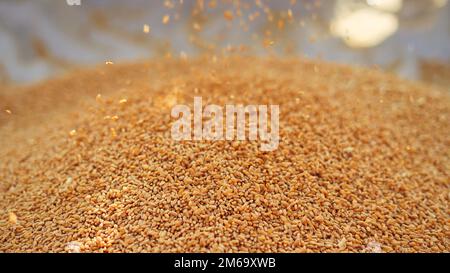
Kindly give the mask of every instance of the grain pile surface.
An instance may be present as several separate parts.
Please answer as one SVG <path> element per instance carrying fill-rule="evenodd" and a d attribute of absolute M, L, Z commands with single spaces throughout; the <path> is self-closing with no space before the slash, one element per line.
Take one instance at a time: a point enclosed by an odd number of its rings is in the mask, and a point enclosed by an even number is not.
<path fill-rule="evenodd" d="M 29 87 L 4 90 L 0 93 L 0 107 L 10 111 L 0 113 L 0 251 L 5 252 L 192 252 L 332 252 L 336 251 L 363 252 L 450 252 L 449 186 L 450 168 L 450 98 L 445 92 L 415 83 L 406 82 L 380 72 L 304 60 L 268 59 L 235 57 L 226 59 L 156 60 L 141 64 L 107 65 Z M 202 96 L 205 104 L 280 104 L 280 146 L 274 152 L 261 152 L 256 141 L 172 141 L 170 109 L 175 104 L 192 105 L 194 96 Z"/>

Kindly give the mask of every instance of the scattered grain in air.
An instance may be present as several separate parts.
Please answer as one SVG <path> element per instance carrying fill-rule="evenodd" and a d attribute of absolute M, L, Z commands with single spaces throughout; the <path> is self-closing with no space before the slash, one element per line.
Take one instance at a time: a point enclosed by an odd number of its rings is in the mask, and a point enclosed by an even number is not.
<path fill-rule="evenodd" d="M 164 6 L 169 9 L 171 9 L 175 7 L 174 3 L 173 2 L 169 0 L 165 0 L 164 2 Z"/>
<path fill-rule="evenodd" d="M 210 0 L 208 6 L 213 9 L 217 7 L 217 0 Z"/>
<path fill-rule="evenodd" d="M 288 17 L 291 21 L 293 18 L 293 13 L 291 9 L 289 9 L 287 15 L 288 13 Z"/>
<path fill-rule="evenodd" d="M 162 20 L 163 24 L 168 24 L 170 20 L 170 16 L 169 15 L 165 15 Z"/>
<path fill-rule="evenodd" d="M 224 18 L 229 21 L 233 20 L 234 16 L 232 11 L 230 10 L 226 10 L 224 13 Z"/>
<path fill-rule="evenodd" d="M 274 41 L 269 39 L 265 39 L 263 44 L 265 45 L 263 46 L 267 48 L 272 46 L 276 43 Z"/>
<path fill-rule="evenodd" d="M 144 24 L 143 28 L 143 32 L 148 34 L 150 31 L 150 26 L 148 24 Z"/>
<path fill-rule="evenodd" d="M 196 23 L 193 23 L 193 27 L 195 30 L 200 31 L 201 29 L 201 28 L 200 24 Z"/>
<path fill-rule="evenodd" d="M 184 61 L 185 61 L 189 58 L 188 57 L 186 53 L 182 51 L 181 53 L 180 51 L 180 59 Z"/>

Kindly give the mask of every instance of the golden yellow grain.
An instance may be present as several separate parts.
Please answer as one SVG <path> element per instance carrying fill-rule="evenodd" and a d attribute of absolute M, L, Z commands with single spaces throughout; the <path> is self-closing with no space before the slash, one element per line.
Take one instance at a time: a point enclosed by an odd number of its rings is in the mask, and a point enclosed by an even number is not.
<path fill-rule="evenodd" d="M 148 24 L 144 24 L 143 27 L 143 32 L 147 34 L 150 33 L 150 29 L 151 30 L 149 25 Z"/>
<path fill-rule="evenodd" d="M 8 216 L 8 220 L 10 224 L 15 225 L 19 222 L 18 221 L 16 214 L 12 212 L 9 212 Z"/>
<path fill-rule="evenodd" d="M 225 19 L 229 21 L 233 20 L 234 16 L 233 11 L 229 10 L 225 10 L 223 14 Z"/>
<path fill-rule="evenodd" d="M 307 60 L 242 57 L 211 57 L 161 60 L 141 64 L 121 65 L 78 72 L 71 76 L 29 87 L 7 98 L 11 108 L 20 115 L 0 126 L 0 189 L 2 197 L 0 210 L 6 212 L 8 219 L 0 222 L 0 252 L 244 252 L 448 252 L 448 199 L 449 175 L 448 140 L 450 105 L 449 95 L 433 87 L 403 81 L 382 72 Z M 170 110 L 173 103 L 191 105 L 194 96 L 200 96 L 214 104 L 280 105 L 280 146 L 275 152 L 263 153 L 258 150 L 259 141 L 193 141 L 175 142 L 170 137 Z"/>
<path fill-rule="evenodd" d="M 170 20 L 170 15 L 165 15 L 164 17 L 163 15 L 162 23 L 164 24 L 168 24 Z"/>

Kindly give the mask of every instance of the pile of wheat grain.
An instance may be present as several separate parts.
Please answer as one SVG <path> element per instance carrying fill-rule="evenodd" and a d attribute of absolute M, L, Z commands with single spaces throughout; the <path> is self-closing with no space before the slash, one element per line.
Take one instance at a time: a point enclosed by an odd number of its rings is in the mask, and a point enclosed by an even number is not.
<path fill-rule="evenodd" d="M 156 60 L 143 64 L 107 65 L 29 87 L 3 89 L 0 95 L 0 205 L 0 252 L 182 252 L 280 252 L 337 251 L 436 252 L 449 251 L 450 97 L 442 91 L 418 84 L 406 82 L 381 72 L 295 59 L 264 59 L 235 57 L 226 59 L 206 58 L 191 60 Z M 258 142 L 242 141 L 193 141 L 175 142 L 170 138 L 171 107 L 176 104 L 192 104 L 193 96 L 202 96 L 205 104 L 280 104 L 280 146 L 275 152 L 260 152 Z"/>

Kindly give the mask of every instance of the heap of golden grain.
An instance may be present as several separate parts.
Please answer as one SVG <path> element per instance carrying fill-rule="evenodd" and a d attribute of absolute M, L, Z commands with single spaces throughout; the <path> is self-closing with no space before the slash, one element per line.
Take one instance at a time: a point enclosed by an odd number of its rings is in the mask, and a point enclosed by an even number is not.
<path fill-rule="evenodd" d="M 450 163 L 450 97 L 445 92 L 417 83 L 405 82 L 382 72 L 296 59 L 261 59 L 245 57 L 222 58 L 202 58 L 194 60 L 155 60 L 143 64 L 105 65 L 94 70 L 77 72 L 68 76 L 29 87 L 1 89 L 0 98 L 0 174 L 0 252 L 65 252 L 306 252 L 310 251 L 391 252 L 433 252 L 450 251 L 449 191 Z M 275 152 L 260 152 L 258 141 L 193 141 L 175 142 L 170 138 L 171 107 L 176 104 L 192 104 L 193 96 L 202 96 L 205 104 L 280 104 L 280 146 Z"/>

